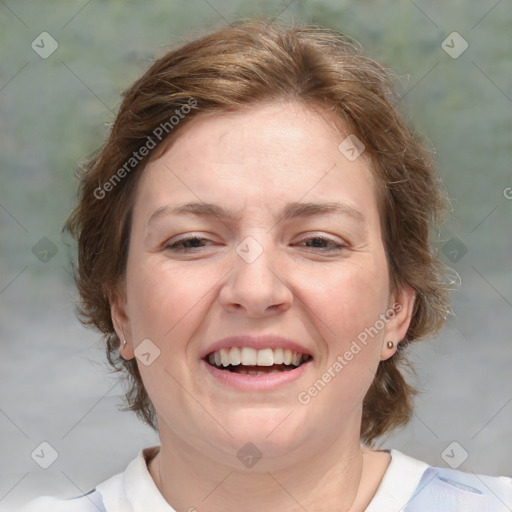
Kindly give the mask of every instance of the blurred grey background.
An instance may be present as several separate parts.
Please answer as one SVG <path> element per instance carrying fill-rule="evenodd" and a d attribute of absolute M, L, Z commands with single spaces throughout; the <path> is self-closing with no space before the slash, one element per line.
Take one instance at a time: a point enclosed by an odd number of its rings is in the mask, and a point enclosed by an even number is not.
<path fill-rule="evenodd" d="M 457 464 L 460 470 L 512 476 L 512 445 L 510 439 L 512 420 L 512 274 L 511 270 L 512 238 L 512 4 L 506 0 L 389 1 L 299 0 L 285 2 L 253 0 L 126 1 L 106 0 L 1 0 L 0 5 L 0 256 L 0 510 L 8 510 L 39 494 L 73 497 L 123 469 L 140 448 L 158 443 L 154 433 L 129 413 L 118 412 L 122 388 L 106 366 L 99 334 L 83 329 L 74 315 L 75 292 L 68 262 L 70 254 L 60 229 L 75 200 L 77 162 L 98 148 L 119 105 L 121 92 L 150 65 L 152 59 L 183 40 L 242 17 L 258 15 L 322 24 L 352 36 L 363 45 L 365 52 L 396 71 L 401 87 L 400 108 L 436 149 L 436 161 L 453 205 L 438 246 L 444 261 L 461 277 L 461 286 L 453 295 L 454 313 L 439 337 L 416 345 L 411 355 L 418 375 L 411 380 L 421 389 L 414 418 L 406 429 L 383 442 L 382 447 L 393 447 L 435 465 Z M 48 469 L 40 468 L 59 455 Z"/>

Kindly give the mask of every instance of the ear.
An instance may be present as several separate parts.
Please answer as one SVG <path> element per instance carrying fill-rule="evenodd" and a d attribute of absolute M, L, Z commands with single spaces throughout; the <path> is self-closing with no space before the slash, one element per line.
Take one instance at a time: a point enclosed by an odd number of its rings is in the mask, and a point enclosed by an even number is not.
<path fill-rule="evenodd" d="M 109 295 L 111 310 L 111 317 L 115 330 L 120 342 L 119 352 L 124 359 L 129 360 L 134 358 L 134 353 L 133 342 L 130 318 L 127 306 L 126 292 L 123 285 L 114 293 Z M 123 343 L 126 339 L 126 344 Z"/>
<path fill-rule="evenodd" d="M 382 340 L 381 353 L 381 360 L 385 360 L 391 357 L 395 352 L 400 341 L 405 337 L 412 318 L 416 296 L 416 292 L 408 285 L 404 285 L 398 293 L 390 296 L 390 301 L 388 309 L 386 313 L 388 318 L 384 332 L 384 336 Z M 394 345 L 391 349 L 387 344 L 390 340 Z"/>

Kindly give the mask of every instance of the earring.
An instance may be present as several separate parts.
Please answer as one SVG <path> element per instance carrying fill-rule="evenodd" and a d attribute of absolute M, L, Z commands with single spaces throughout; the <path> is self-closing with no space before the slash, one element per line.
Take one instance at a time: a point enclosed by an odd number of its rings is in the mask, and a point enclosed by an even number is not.
<path fill-rule="evenodd" d="M 387 347 L 391 349 L 394 347 L 394 342 L 392 341 L 388 341 L 387 343 Z"/>

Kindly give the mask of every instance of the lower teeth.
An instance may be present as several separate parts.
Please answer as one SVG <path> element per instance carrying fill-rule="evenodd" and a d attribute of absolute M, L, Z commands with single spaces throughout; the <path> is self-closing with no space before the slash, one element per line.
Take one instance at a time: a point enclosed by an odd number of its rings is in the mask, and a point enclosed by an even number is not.
<path fill-rule="evenodd" d="M 288 365 L 280 364 L 282 365 L 277 365 L 273 368 L 269 367 L 259 368 L 255 366 L 250 367 L 245 367 L 241 365 L 224 367 L 217 367 L 220 369 L 234 373 L 250 375 L 259 375 L 273 373 L 280 373 L 293 370 L 298 367 L 292 365 Z"/>
<path fill-rule="evenodd" d="M 265 371 L 257 371 L 241 370 L 234 373 L 242 374 L 255 375 L 259 375 L 273 373 L 280 373 L 283 371 L 277 370 L 272 370 L 267 372 Z"/>

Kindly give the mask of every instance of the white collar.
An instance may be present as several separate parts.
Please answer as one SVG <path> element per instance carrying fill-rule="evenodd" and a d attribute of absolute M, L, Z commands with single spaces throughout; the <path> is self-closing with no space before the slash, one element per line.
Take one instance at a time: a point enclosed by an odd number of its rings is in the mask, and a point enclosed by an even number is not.
<path fill-rule="evenodd" d="M 395 449 L 389 450 L 391 456 L 391 460 L 377 491 L 371 502 L 365 510 L 365 512 L 388 512 L 391 510 L 403 510 L 411 498 L 421 479 L 424 473 L 429 466 L 427 463 L 408 456 Z"/>
<path fill-rule="evenodd" d="M 175 512 L 163 497 L 154 482 L 149 472 L 146 459 L 150 459 L 159 451 L 159 446 L 155 446 L 140 451 L 137 457 L 129 464 L 124 472 L 113 477 L 97 486 L 96 489 L 101 493 L 105 507 L 108 512 L 146 512 L 149 510 L 152 512 Z"/>

